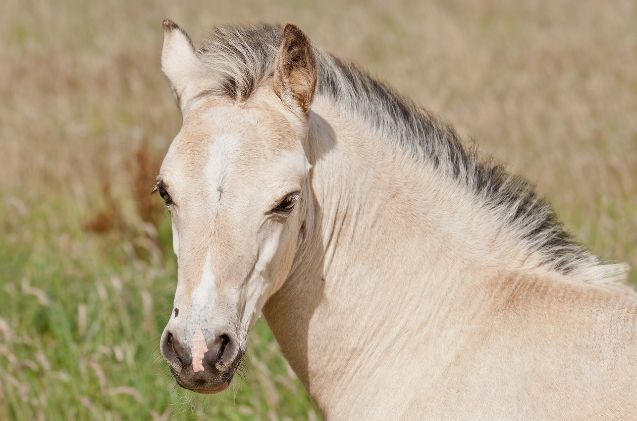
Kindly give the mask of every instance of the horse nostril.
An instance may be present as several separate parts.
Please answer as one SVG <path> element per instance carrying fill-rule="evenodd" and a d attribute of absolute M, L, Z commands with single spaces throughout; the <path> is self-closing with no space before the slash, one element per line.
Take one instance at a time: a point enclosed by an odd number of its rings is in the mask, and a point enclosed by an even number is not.
<path fill-rule="evenodd" d="M 183 362 L 181 359 L 181 358 L 176 352 L 174 348 L 173 340 L 173 336 L 170 332 L 167 336 L 167 345 L 170 350 L 174 353 L 179 362 L 183 364 Z"/>
<path fill-rule="evenodd" d="M 208 367 L 219 371 L 223 371 L 229 368 L 236 358 L 239 349 L 237 341 L 229 334 L 221 334 L 214 340 L 204 358 L 205 363 Z"/>
<path fill-rule="evenodd" d="M 221 343 L 219 351 L 217 355 L 217 360 L 220 360 L 223 355 L 230 340 L 228 336 L 229 335 L 224 334 L 219 336 L 219 340 L 220 338 Z"/>
<path fill-rule="evenodd" d="M 188 349 L 183 346 L 179 341 L 171 332 L 167 332 L 162 345 L 162 351 L 165 357 L 170 361 L 176 360 L 182 367 L 186 367 L 190 365 L 191 358 Z"/>

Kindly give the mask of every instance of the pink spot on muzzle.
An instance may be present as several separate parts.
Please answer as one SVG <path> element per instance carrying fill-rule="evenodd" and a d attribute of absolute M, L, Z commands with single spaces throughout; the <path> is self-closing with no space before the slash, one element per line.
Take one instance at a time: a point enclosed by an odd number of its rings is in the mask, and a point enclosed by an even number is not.
<path fill-rule="evenodd" d="M 194 372 L 204 371 L 203 360 L 205 354 L 208 350 L 203 332 L 200 327 L 195 333 L 192 339 L 191 345 L 192 365 Z"/>

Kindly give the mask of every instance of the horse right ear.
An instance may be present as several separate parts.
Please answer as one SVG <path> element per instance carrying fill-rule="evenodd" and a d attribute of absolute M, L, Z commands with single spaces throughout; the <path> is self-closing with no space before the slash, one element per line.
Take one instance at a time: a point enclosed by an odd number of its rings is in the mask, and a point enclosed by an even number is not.
<path fill-rule="evenodd" d="M 164 31 L 164 36 L 161 60 L 162 71 L 168 79 L 174 91 L 180 107 L 185 100 L 191 86 L 196 85 L 204 73 L 204 69 L 195 52 L 193 44 L 186 32 L 175 23 L 169 19 L 165 19 L 162 23 Z"/>
<path fill-rule="evenodd" d="M 306 114 L 308 113 L 311 105 L 317 80 L 317 73 L 315 60 L 311 45 L 305 34 L 296 26 L 289 24 L 284 27 L 282 40 L 276 60 L 273 84 L 274 90 L 284 104 L 294 111 L 299 110 Z"/>

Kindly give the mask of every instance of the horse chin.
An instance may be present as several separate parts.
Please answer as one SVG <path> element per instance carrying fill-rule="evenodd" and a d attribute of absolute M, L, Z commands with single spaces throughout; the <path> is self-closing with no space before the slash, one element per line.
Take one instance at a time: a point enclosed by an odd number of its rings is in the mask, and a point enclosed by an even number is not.
<path fill-rule="evenodd" d="M 213 394 L 221 392 L 225 390 L 230 386 L 231 380 L 229 380 L 219 386 L 212 388 L 191 388 L 187 389 L 197 393 L 204 394 Z"/>
<path fill-rule="evenodd" d="M 228 379 L 219 384 L 213 384 L 200 380 L 190 380 L 186 381 L 180 377 L 180 376 L 171 366 L 171 372 L 177 384 L 181 387 L 187 390 L 198 393 L 203 394 L 213 394 L 221 392 L 227 389 L 230 385 L 234 376 L 234 373 L 227 378 Z"/>

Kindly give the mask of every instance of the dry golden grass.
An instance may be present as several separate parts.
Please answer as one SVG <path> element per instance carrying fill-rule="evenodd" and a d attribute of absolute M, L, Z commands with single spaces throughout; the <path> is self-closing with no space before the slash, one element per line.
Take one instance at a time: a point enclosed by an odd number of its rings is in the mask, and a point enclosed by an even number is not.
<path fill-rule="evenodd" d="M 185 417 L 204 414 L 203 406 L 176 412 L 171 404 L 188 396 L 172 390 L 162 398 L 149 396 L 170 384 L 159 363 L 148 364 L 145 379 L 151 383 L 154 371 L 163 380 L 152 388 L 118 372 L 118 364 L 134 365 L 155 352 L 159 331 L 168 314 L 174 270 L 164 218 L 157 217 L 144 192 L 150 190 L 153 171 L 181 122 L 159 67 L 162 17 L 170 17 L 186 28 L 197 42 L 218 23 L 293 22 L 303 28 L 317 45 L 356 62 L 454 124 L 468 138 L 476 139 L 482 149 L 532 180 L 552 202 L 574 235 L 604 259 L 637 264 L 637 27 L 637 4 L 633 1 L 543 1 L 511 2 L 494 0 L 422 2 L 414 0 L 351 2 L 246 1 L 242 2 L 148 1 L 4 0 L 0 6 L 0 96 L 4 105 L 0 118 L 0 299 L 18 303 L 0 308 L 0 418 L 41 414 L 66 407 L 75 416 L 109 418 L 171 413 Z M 276 406 L 294 416 L 316 416 L 304 397 L 296 401 L 284 396 L 302 393 L 283 365 L 271 381 L 267 364 L 281 365 L 264 326 L 246 380 L 237 405 L 230 398 L 216 402 L 240 413 L 276 418 Z M 37 373 L 52 370 L 47 380 L 61 387 L 70 383 L 84 385 L 94 394 L 65 397 L 41 385 Z M 83 341 L 64 350 L 38 349 L 58 341 Z M 95 306 L 108 308 L 113 322 L 96 323 L 94 317 L 105 317 Z M 69 353 L 80 359 L 76 368 L 59 360 Z M 138 300 L 121 304 L 122 288 Z M 140 308 L 139 317 L 117 312 Z M 128 349 L 121 338 L 138 338 Z M 84 231 L 92 222 L 101 234 Z M 139 412 L 125 412 L 138 400 Z M 107 369 L 100 369 L 100 358 L 108 358 Z M 66 322 L 69 331 L 55 329 Z"/>

